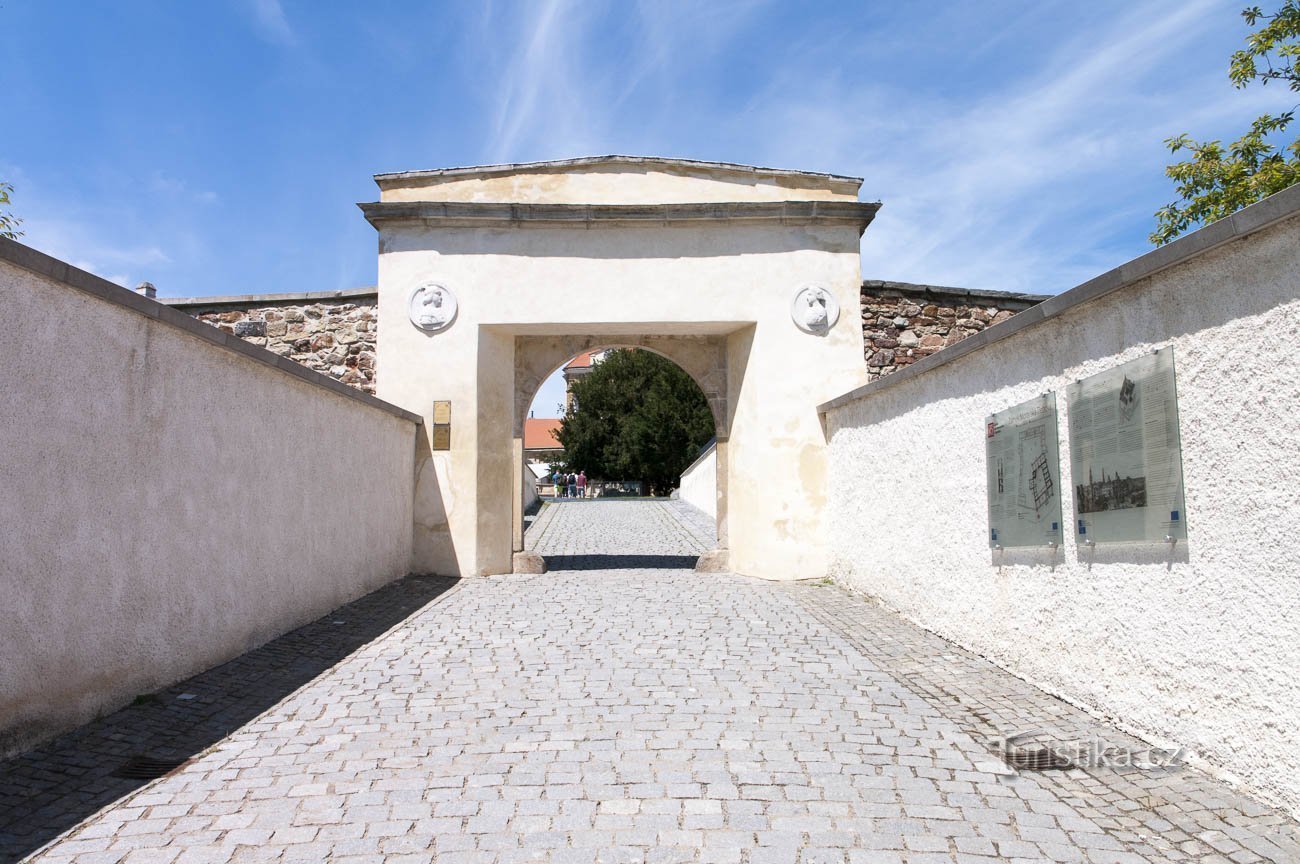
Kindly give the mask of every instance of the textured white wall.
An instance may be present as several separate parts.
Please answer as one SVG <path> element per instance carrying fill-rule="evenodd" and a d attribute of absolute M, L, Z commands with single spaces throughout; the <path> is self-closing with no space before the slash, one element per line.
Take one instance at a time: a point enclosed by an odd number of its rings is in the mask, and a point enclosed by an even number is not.
<path fill-rule="evenodd" d="M 706 453 L 695 461 L 681 476 L 679 487 L 679 497 L 707 514 L 716 517 L 717 499 L 717 473 L 716 444 L 711 444 Z"/>
<path fill-rule="evenodd" d="M 415 423 L 305 381 L 137 312 L 0 260 L 0 292 L 12 325 L 0 341 L 0 527 L 0 615 L 4 633 L 0 680 L 0 751 L 13 751 L 248 650 L 406 573 L 410 555 Z"/>
<path fill-rule="evenodd" d="M 904 615 L 1042 685 L 1113 716 L 1135 730 L 1189 747 L 1218 769 L 1272 800 L 1300 810 L 1300 683 L 1300 482 L 1300 226 L 1293 217 L 1217 248 L 893 386 L 886 386 L 828 411 L 831 572 L 841 582 L 880 599 Z M 1175 348 L 1189 537 L 1172 555 L 1166 547 L 1098 547 L 1094 562 L 1075 546 L 1072 533 L 1054 559 L 1046 549 L 1007 554 L 1003 565 L 987 546 L 984 418 L 1048 390 L 1058 393 L 1063 477 L 1069 477 L 1067 384 L 1168 344 Z M 1072 502 L 1067 494 L 1063 522 L 1072 525 Z"/>

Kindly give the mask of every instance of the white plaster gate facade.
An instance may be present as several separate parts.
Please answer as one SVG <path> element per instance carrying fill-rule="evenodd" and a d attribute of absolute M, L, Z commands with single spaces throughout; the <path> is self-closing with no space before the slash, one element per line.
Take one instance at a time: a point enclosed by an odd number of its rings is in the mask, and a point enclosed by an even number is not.
<path fill-rule="evenodd" d="M 859 238 L 880 205 L 857 201 L 860 178 L 684 160 L 612 156 L 564 161 L 376 175 L 381 201 L 360 206 L 379 233 L 379 311 L 385 327 L 377 358 L 380 397 L 426 417 L 417 459 L 412 571 L 463 575 L 508 573 L 522 544 L 521 484 L 522 425 L 531 399 L 545 377 L 575 354 L 595 347 L 639 346 L 661 353 L 691 374 L 709 399 L 718 429 L 718 547 L 735 571 L 765 578 L 805 578 L 824 574 L 825 437 L 815 406 L 866 381 L 858 303 L 860 285 Z M 434 283 L 455 299 L 455 318 L 425 330 L 407 321 L 413 293 Z M 808 332 L 794 322 L 796 294 L 811 284 L 844 313 L 830 326 Z M 449 449 L 434 449 L 434 401 L 451 402 Z"/>

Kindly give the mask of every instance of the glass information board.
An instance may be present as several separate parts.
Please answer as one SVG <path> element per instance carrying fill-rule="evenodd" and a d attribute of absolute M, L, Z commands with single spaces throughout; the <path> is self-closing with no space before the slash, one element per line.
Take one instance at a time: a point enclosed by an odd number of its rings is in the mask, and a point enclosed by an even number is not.
<path fill-rule="evenodd" d="M 1062 535 L 1060 464 L 1056 401 L 1052 394 L 1045 395 L 992 415 L 986 419 L 986 450 L 988 481 L 989 547 L 1043 546 L 1051 543 L 1060 544 Z"/>
<path fill-rule="evenodd" d="M 1076 537 L 1081 541 L 1106 542 L 1163 542 L 1168 538 L 1180 540 L 1187 536 L 1173 350 L 1171 346 L 1067 386 Z"/>

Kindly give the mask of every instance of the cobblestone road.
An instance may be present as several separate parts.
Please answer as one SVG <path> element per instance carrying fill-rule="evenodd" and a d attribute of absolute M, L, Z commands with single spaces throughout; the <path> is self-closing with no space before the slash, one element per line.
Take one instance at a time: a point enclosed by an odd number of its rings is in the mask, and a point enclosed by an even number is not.
<path fill-rule="evenodd" d="M 759 862 L 1225 861 L 1296 860 L 1295 824 L 1187 770 L 1143 775 L 1081 771 L 1014 774 L 989 750 L 985 736 L 995 727 L 1044 713 L 1082 728 L 1094 721 L 891 615 L 828 586 L 772 584 L 737 576 L 696 575 L 686 568 L 710 542 L 707 523 L 676 502 L 569 502 L 548 507 L 535 524 L 529 544 L 548 558 L 551 574 L 466 579 L 179 770 L 112 805 L 45 850 L 40 862 L 386 861 Z"/>

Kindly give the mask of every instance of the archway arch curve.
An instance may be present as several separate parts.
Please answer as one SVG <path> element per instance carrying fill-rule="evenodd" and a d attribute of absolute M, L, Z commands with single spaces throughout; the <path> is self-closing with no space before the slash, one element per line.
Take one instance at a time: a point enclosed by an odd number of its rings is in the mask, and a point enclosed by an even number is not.
<path fill-rule="evenodd" d="M 574 336 L 521 336 L 516 338 L 515 354 L 514 437 L 520 437 L 531 405 L 545 380 L 581 353 L 623 348 L 635 348 L 649 351 L 665 358 L 686 372 L 705 396 L 714 420 L 715 438 L 727 440 L 729 427 L 725 338 L 711 336 L 578 335 Z"/>
<path fill-rule="evenodd" d="M 719 548 L 725 548 L 727 541 L 727 445 L 731 421 L 731 408 L 728 397 L 727 337 L 722 335 L 651 335 L 616 333 L 588 333 L 567 335 L 516 335 L 514 347 L 514 404 L 513 408 L 514 488 L 513 551 L 519 554 L 524 548 L 524 477 L 523 427 L 532 402 L 544 381 L 575 356 L 587 352 L 612 348 L 636 348 L 651 351 L 672 362 L 688 374 L 703 393 L 714 419 L 717 448 L 717 503 L 715 515 L 716 537 Z"/>

